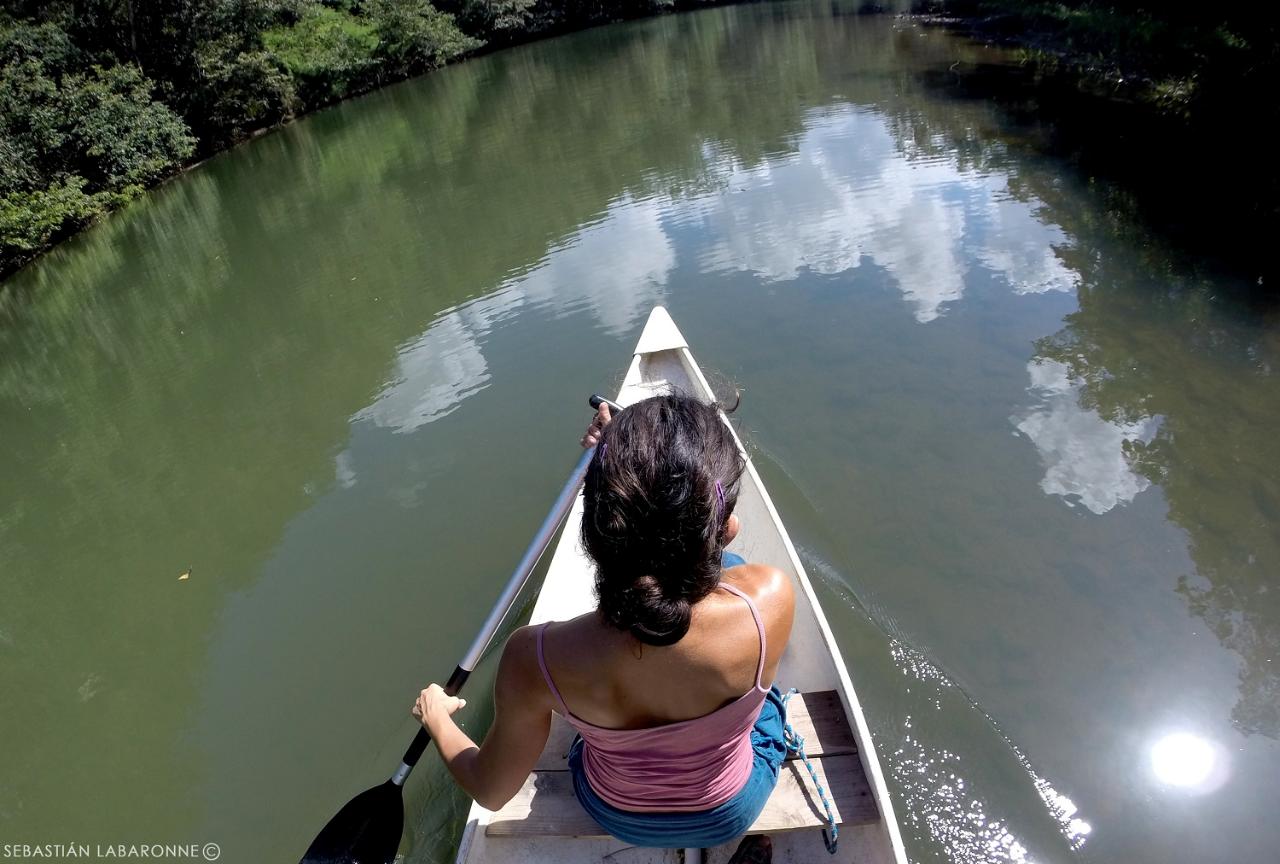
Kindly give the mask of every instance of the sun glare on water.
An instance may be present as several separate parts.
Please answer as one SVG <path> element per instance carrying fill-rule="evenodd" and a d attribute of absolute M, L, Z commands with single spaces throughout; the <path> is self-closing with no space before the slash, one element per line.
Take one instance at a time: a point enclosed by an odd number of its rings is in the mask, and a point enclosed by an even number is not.
<path fill-rule="evenodd" d="M 1194 792 L 1207 792 L 1218 788 L 1226 778 L 1225 752 L 1219 745 L 1205 738 L 1186 732 L 1174 732 L 1159 738 L 1150 748 L 1150 764 L 1155 777 L 1164 784 Z"/>

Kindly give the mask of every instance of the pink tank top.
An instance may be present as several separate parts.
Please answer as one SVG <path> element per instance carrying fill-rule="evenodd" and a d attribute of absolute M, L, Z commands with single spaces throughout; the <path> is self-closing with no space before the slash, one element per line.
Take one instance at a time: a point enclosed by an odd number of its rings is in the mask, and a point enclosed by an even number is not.
<path fill-rule="evenodd" d="M 702 717 L 643 729 L 619 730 L 596 726 L 575 717 L 567 707 L 548 670 L 544 657 L 543 638 L 548 621 L 537 630 L 537 653 L 541 671 L 560 708 L 560 713 L 584 740 L 583 765 L 591 789 L 609 805 L 625 811 L 695 812 L 714 808 L 732 799 L 747 783 L 754 759 L 750 735 L 768 690 L 761 682 L 766 653 L 765 631 L 758 611 L 746 593 L 723 582 L 719 587 L 742 598 L 748 604 L 760 637 L 760 654 L 754 687 L 736 700 Z"/>

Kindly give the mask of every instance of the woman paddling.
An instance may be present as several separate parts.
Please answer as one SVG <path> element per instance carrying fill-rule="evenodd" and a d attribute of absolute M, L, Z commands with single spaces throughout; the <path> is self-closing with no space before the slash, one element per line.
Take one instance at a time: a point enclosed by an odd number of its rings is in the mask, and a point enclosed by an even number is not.
<path fill-rule="evenodd" d="M 659 847 L 710 847 L 743 835 L 764 807 L 786 754 L 780 693 L 769 687 L 790 634 L 794 604 L 791 582 L 779 569 L 747 563 L 723 549 L 740 531 L 734 508 L 745 463 L 716 408 L 692 398 L 668 394 L 634 404 L 614 418 L 603 404 L 581 443 L 598 448 L 585 477 L 582 544 L 596 566 L 597 610 L 570 620 L 517 629 L 505 646 L 495 685 L 495 720 L 482 745 L 477 746 L 450 717 L 466 703 L 434 684 L 422 691 L 413 708 L 460 786 L 485 808 L 498 810 L 514 796 L 538 761 L 548 737 L 553 712 L 561 714 L 579 734 L 568 758 L 578 800 L 605 830 L 628 843 Z"/>

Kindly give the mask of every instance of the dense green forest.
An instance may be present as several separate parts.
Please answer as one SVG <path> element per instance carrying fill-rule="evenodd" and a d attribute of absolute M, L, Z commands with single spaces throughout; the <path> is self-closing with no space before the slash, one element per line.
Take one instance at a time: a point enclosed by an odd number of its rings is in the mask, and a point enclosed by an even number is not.
<path fill-rule="evenodd" d="M 0 10 L 0 277 L 97 216 L 139 195 L 145 188 L 191 162 L 303 112 L 439 66 L 474 51 L 599 22 L 712 2 L 703 0 L 444 0 L 434 5 L 426 0 L 5 0 Z"/>

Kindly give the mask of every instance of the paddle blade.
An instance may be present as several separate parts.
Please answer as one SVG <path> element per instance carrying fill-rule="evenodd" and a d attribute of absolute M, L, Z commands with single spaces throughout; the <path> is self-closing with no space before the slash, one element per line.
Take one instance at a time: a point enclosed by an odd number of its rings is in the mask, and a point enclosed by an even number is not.
<path fill-rule="evenodd" d="M 299 864 L 391 864 L 397 852 L 403 828 L 404 812 L 401 788 L 389 781 L 365 791 L 346 804 L 329 822 L 315 839 Z"/>

